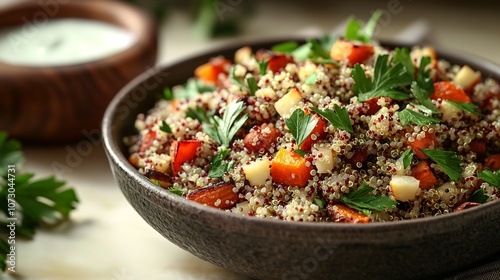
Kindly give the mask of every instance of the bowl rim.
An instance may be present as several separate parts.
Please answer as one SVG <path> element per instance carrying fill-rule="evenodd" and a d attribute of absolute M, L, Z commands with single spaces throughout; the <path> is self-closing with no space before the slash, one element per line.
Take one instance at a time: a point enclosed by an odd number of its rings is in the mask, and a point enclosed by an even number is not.
<path fill-rule="evenodd" d="M 262 218 L 232 213 L 198 203 L 172 193 L 165 189 L 150 182 L 131 165 L 120 149 L 115 140 L 114 134 L 116 130 L 113 124 L 113 118 L 117 113 L 117 108 L 122 100 L 126 99 L 134 90 L 138 86 L 149 78 L 153 77 L 159 73 L 179 66 L 185 61 L 203 56 L 212 55 L 235 49 L 239 47 L 266 44 L 272 45 L 287 41 L 296 41 L 303 42 L 305 38 L 301 36 L 289 36 L 280 38 L 253 39 L 229 43 L 189 55 L 155 67 L 154 71 L 148 71 L 138 76 L 129 83 L 113 98 L 105 112 L 101 126 L 104 149 L 108 159 L 140 185 L 144 192 L 149 195 L 145 198 L 153 204 L 159 203 L 151 198 L 161 199 L 175 207 L 186 207 L 200 215 L 206 215 L 218 219 L 235 221 L 258 227 L 271 227 L 275 229 L 300 230 L 345 231 L 358 232 L 375 231 L 379 232 L 402 231 L 414 228 L 431 228 L 435 225 L 444 223 L 450 224 L 461 217 L 471 220 L 481 217 L 483 211 L 489 209 L 496 209 L 500 214 L 500 199 L 457 212 L 453 212 L 436 216 L 391 222 L 377 222 L 356 224 L 348 223 L 320 222 L 307 222 L 285 221 L 273 218 Z M 450 61 L 459 60 L 466 61 L 472 67 L 477 66 L 473 69 L 481 68 L 482 75 L 488 76 L 495 75 L 500 77 L 500 66 L 486 59 L 462 51 L 450 50 L 444 50 L 434 45 L 438 57 Z M 378 40 L 382 45 L 396 47 L 409 47 L 413 46 L 401 42 L 386 40 Z"/>
<path fill-rule="evenodd" d="M 13 64 L 0 61 L 0 70 L 4 68 L 11 71 L 18 71 L 22 73 L 37 73 L 45 69 L 55 69 L 63 71 L 69 71 L 83 67 L 94 67 L 99 68 L 111 64 L 117 64 L 135 57 L 140 49 L 145 48 L 151 44 L 147 43 L 152 40 L 157 41 L 157 27 L 150 15 L 130 4 L 120 1 L 112 1 L 80 0 L 78 1 L 70 1 L 63 3 L 56 2 L 59 9 L 53 17 L 49 15 L 47 20 L 73 19 L 92 20 L 112 25 L 130 32 L 137 39 L 128 48 L 108 56 L 87 61 L 69 64 L 57 65 L 35 65 Z M 68 17 L 59 15 L 62 9 L 81 9 L 91 11 L 101 11 L 105 9 L 119 15 L 115 17 L 116 21 L 112 22 L 87 16 L 86 14 Z M 0 15 L 12 13 L 31 13 L 32 9 L 44 10 L 37 1 L 26 1 L 10 5 L 0 10 Z M 137 30 L 132 30 L 122 23 L 126 21 L 134 22 L 137 26 Z M 27 24 L 19 19 L 19 24 L 8 26 L 0 26 L 0 29 L 7 28 L 21 27 Z M 122 14 L 129 16 L 133 16 L 133 18 L 123 18 Z"/>

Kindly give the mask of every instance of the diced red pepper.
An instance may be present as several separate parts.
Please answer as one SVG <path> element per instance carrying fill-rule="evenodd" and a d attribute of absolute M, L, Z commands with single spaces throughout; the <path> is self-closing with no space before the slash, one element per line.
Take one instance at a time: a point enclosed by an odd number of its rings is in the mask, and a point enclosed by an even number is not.
<path fill-rule="evenodd" d="M 175 177 L 181 169 L 183 163 L 193 160 L 196 155 L 198 149 L 202 143 L 197 140 L 182 140 L 180 141 L 173 141 L 170 147 L 170 155 L 172 159 L 172 170 Z"/>

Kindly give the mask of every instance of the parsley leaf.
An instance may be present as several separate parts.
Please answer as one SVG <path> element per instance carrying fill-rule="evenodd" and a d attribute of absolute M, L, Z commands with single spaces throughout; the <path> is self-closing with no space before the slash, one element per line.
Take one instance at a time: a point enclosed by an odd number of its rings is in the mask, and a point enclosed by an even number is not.
<path fill-rule="evenodd" d="M 35 228 L 43 224 L 51 223 L 53 224 L 68 218 L 71 211 L 75 209 L 75 205 L 78 201 L 77 195 L 73 189 L 65 187 L 65 182 L 57 180 L 53 177 L 49 177 L 40 179 L 33 179 L 35 175 L 31 173 L 22 173 L 19 169 L 24 157 L 21 148 L 20 142 L 8 138 L 7 132 L 0 132 L 0 196 L 0 211 L 2 214 L 0 220 L 0 224 L 8 224 L 7 218 L 15 215 L 6 207 L 13 199 L 17 203 L 16 214 L 17 221 L 16 226 L 16 231 L 20 236 L 31 237 L 35 234 Z M 8 165 L 15 165 L 16 169 L 15 178 L 8 176 Z M 5 240 L 0 237 L 0 251 L 2 251 Z M 9 190 L 14 186 L 15 188 L 15 198 Z M 0 263 L 6 260 L 0 257 Z M 0 267 L 5 268 L 4 263 Z"/>
<path fill-rule="evenodd" d="M 411 91 L 413 95 L 418 101 L 420 104 L 424 106 L 431 111 L 432 114 L 438 114 L 440 113 L 429 97 L 430 93 L 420 86 L 418 82 L 414 81 L 411 85 Z"/>
<path fill-rule="evenodd" d="M 259 72 L 261 76 L 264 76 L 266 74 L 269 62 L 264 60 L 260 61 L 258 61 L 259 68 Z"/>
<path fill-rule="evenodd" d="M 164 99 L 168 101 L 172 100 L 174 99 L 174 95 L 171 89 L 171 88 L 166 87 L 168 88 L 164 88 L 163 95 Z"/>
<path fill-rule="evenodd" d="M 462 168 L 460 167 L 461 161 L 455 152 L 450 151 L 446 151 L 431 149 L 421 149 L 422 153 L 423 153 L 429 157 L 438 164 L 449 177 L 452 180 L 460 180 L 462 177 L 461 172 L 462 174 Z"/>
<path fill-rule="evenodd" d="M 258 86 L 256 81 L 254 77 L 252 76 L 246 79 L 248 86 L 250 92 L 252 96 L 254 96 L 256 91 L 258 90 Z"/>
<path fill-rule="evenodd" d="M 428 67 L 428 66 L 431 62 L 432 61 L 430 57 L 426 56 L 421 58 L 420 64 L 417 75 L 416 81 L 418 86 L 423 90 L 429 95 L 433 93 L 434 91 L 434 82 L 431 76 L 430 75 L 430 71 Z"/>
<path fill-rule="evenodd" d="M 163 120 L 162 123 L 162 125 L 158 128 L 162 131 L 169 134 L 172 134 L 172 131 L 169 125 Z"/>
<path fill-rule="evenodd" d="M 450 100 L 447 100 L 445 101 L 464 111 L 479 116 L 483 115 L 481 113 L 477 112 L 477 107 L 475 104 L 471 103 L 462 102 L 458 102 Z"/>
<path fill-rule="evenodd" d="M 20 165 L 23 160 L 23 154 L 21 150 L 21 143 L 17 141 L 12 139 L 8 139 L 8 136 L 6 132 L 0 132 L 0 177 L 4 177 L 7 175 L 7 171 L 8 165 Z"/>
<path fill-rule="evenodd" d="M 379 195 L 374 195 L 373 192 L 374 189 L 365 182 L 363 182 L 361 186 L 356 190 L 345 195 L 341 197 L 341 201 L 350 207 L 357 210 L 369 215 L 371 210 L 376 211 L 383 211 L 390 208 L 397 206 L 397 201 L 385 196 Z"/>
<path fill-rule="evenodd" d="M 329 53 L 330 49 L 333 44 L 332 37 L 327 36 L 322 38 L 318 41 L 309 39 L 305 44 L 301 46 L 296 49 L 291 53 L 295 60 L 300 62 L 309 59 L 315 63 L 320 64 L 333 64 L 338 65 L 338 62 L 331 59 Z"/>
<path fill-rule="evenodd" d="M 288 41 L 290 42 L 285 42 L 272 46 L 271 50 L 272 50 L 276 52 L 287 53 L 291 53 L 297 49 L 298 47 L 298 43 L 293 41 Z"/>
<path fill-rule="evenodd" d="M 295 139 L 298 146 L 300 146 L 314 129 L 319 120 L 317 118 L 313 118 L 312 114 L 305 114 L 302 109 L 296 109 L 289 118 L 285 119 L 285 123 L 290 130 L 292 134 Z"/>
<path fill-rule="evenodd" d="M 415 68 L 412 61 L 409 50 L 406 48 L 396 48 L 393 53 L 392 58 L 392 62 L 397 63 L 401 63 L 407 70 L 409 74 L 413 77 L 415 72 Z"/>
<path fill-rule="evenodd" d="M 195 109 L 191 108 L 188 108 L 188 110 L 186 114 L 186 117 L 189 117 L 193 119 L 197 119 L 200 123 L 210 123 L 210 116 L 208 112 L 202 107 L 197 105 Z"/>
<path fill-rule="evenodd" d="M 234 84 L 245 90 L 248 90 L 248 87 L 235 76 L 235 68 L 236 67 L 232 66 L 229 72 L 229 81 L 233 84 Z"/>
<path fill-rule="evenodd" d="M 407 125 L 411 123 L 417 124 L 422 126 L 430 124 L 435 124 L 440 122 L 440 120 L 439 119 L 423 115 L 414 111 L 410 109 L 406 108 L 398 113 L 398 115 L 403 125 Z"/>
<path fill-rule="evenodd" d="M 199 80 L 194 78 L 190 78 L 183 87 L 177 87 L 173 89 L 173 95 L 172 99 L 192 98 L 206 92 L 212 92 L 217 88 L 214 86 L 204 84 Z M 167 91 L 167 95 L 169 95 L 168 90 Z M 165 96 L 165 90 L 164 93 L 165 98 L 168 96 Z"/>
<path fill-rule="evenodd" d="M 234 101 L 227 105 L 222 119 L 217 116 L 213 116 L 212 119 L 213 126 L 205 123 L 202 127 L 203 131 L 209 135 L 213 139 L 220 144 L 229 147 L 231 141 L 234 136 L 240 128 L 241 128 L 248 118 L 247 114 L 240 115 L 245 110 L 243 101 Z"/>
<path fill-rule="evenodd" d="M 488 199 L 489 198 L 488 196 L 484 194 L 484 190 L 480 188 L 474 192 L 469 198 L 468 201 L 471 202 L 476 202 L 481 204 L 485 203 Z"/>
<path fill-rule="evenodd" d="M 375 97 L 389 97 L 398 100 L 404 100 L 409 98 L 409 94 L 395 89 L 401 86 L 407 86 L 413 81 L 413 77 L 407 68 L 400 61 L 393 65 L 388 60 L 388 55 L 381 55 L 376 58 L 374 69 L 374 76 L 372 80 L 367 77 L 360 65 L 356 64 L 352 72 L 352 76 L 355 82 L 353 85 L 354 92 L 358 93 L 358 99 L 361 101 L 366 101 Z"/>
<path fill-rule="evenodd" d="M 214 178 L 220 178 L 234 166 L 235 162 L 233 161 L 228 162 L 224 162 L 224 161 L 229 154 L 230 153 L 230 149 L 222 149 L 222 150 L 215 154 L 213 158 L 211 159 L 210 164 L 209 177 Z"/>
<path fill-rule="evenodd" d="M 325 208 L 327 203 L 325 199 L 323 197 L 319 198 L 314 196 L 313 201 L 320 209 L 324 209 Z"/>
<path fill-rule="evenodd" d="M 315 85 L 317 81 L 317 74 L 318 73 L 314 72 L 306 78 L 305 83 L 307 85 Z"/>
<path fill-rule="evenodd" d="M 477 174 L 478 174 L 478 178 L 483 180 L 495 187 L 500 187 L 500 171 L 496 170 L 498 171 L 493 172 L 493 171 L 489 169 L 485 169 L 484 171 L 478 171 Z"/>
<path fill-rule="evenodd" d="M 410 165 L 414 155 L 412 149 L 408 149 L 403 153 L 402 158 L 404 169 L 408 168 Z"/>
<path fill-rule="evenodd" d="M 348 21 L 345 32 L 344 37 L 349 40 L 361 41 L 366 43 L 370 41 L 374 33 L 377 26 L 377 22 L 382 15 L 382 10 L 376 10 L 371 17 L 363 29 L 361 29 L 362 23 L 351 16 Z"/>
<path fill-rule="evenodd" d="M 310 107 L 311 110 L 319 114 L 327 119 L 331 124 L 340 129 L 342 129 L 351 133 L 355 133 L 354 132 L 349 115 L 349 114 L 346 108 L 342 108 L 336 104 L 334 104 L 334 107 L 335 111 L 333 111 L 329 109 L 321 110 L 317 108 L 314 107 Z"/>
<path fill-rule="evenodd" d="M 168 189 L 168 191 L 174 194 L 181 196 L 183 195 L 183 191 L 172 187 L 173 188 Z"/>

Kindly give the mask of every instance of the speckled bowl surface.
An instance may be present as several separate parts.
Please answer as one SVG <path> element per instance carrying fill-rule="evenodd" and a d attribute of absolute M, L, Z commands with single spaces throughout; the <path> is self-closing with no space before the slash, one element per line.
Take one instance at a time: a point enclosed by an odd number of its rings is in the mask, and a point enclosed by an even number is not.
<path fill-rule="evenodd" d="M 105 149 L 116 180 L 126 198 L 147 223 L 171 242 L 205 260 L 233 271 L 258 279 L 438 279 L 459 269 L 478 263 L 500 251 L 500 201 L 485 204 L 458 212 L 436 217 L 389 223 L 354 224 L 308 223 L 289 222 L 236 215 L 190 201 L 169 192 L 153 184 L 128 163 L 126 149 L 122 143 L 122 137 L 135 133 L 134 122 L 136 115 L 151 108 L 165 86 L 170 86 L 182 83 L 193 74 L 195 67 L 205 62 L 214 55 L 223 55 L 229 58 L 233 56 L 234 51 L 243 45 L 251 45 L 253 49 L 271 46 L 284 40 L 275 40 L 238 45 L 216 50 L 161 67 L 154 73 L 148 72 L 134 80 L 118 94 L 107 109 L 102 125 Z M 488 76 L 500 79 L 500 67 L 481 59 L 470 56 L 437 51 L 440 57 L 459 64 L 467 64 Z"/>

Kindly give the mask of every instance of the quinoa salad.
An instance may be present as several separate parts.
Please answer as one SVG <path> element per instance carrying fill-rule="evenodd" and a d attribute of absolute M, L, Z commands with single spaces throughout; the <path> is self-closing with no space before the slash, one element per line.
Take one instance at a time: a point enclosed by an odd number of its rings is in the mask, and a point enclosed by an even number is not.
<path fill-rule="evenodd" d="M 356 28 L 352 19 L 344 37 L 308 40 L 304 43 L 286 42 L 264 50 L 241 47 L 232 58 L 215 57 L 195 70 L 194 76 L 184 84 L 165 89 L 164 95 L 149 112 L 137 116 L 135 124 L 138 133 L 125 138 L 131 164 L 154 183 L 190 200 L 237 214 L 290 221 L 359 223 L 393 221 L 421 218 L 454 212 L 500 199 L 500 83 L 465 65 L 455 65 L 440 58 L 431 46 L 417 46 L 410 48 L 385 48 L 368 34 Z"/>

